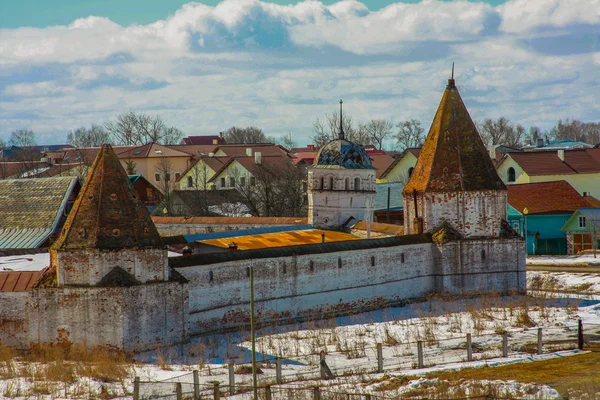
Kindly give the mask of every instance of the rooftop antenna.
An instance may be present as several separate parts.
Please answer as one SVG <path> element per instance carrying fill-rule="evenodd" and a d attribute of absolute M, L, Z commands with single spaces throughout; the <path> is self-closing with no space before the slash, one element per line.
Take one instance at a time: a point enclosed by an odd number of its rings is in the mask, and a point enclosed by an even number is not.
<path fill-rule="evenodd" d="M 344 140 L 343 122 L 342 107 L 343 102 L 344 101 L 340 100 L 340 122 L 338 138 L 340 140 Z"/>
<path fill-rule="evenodd" d="M 454 61 L 452 64 L 452 68 L 451 77 L 448 81 L 448 85 L 447 86 L 448 88 L 452 88 L 455 87 L 454 72 Z"/>

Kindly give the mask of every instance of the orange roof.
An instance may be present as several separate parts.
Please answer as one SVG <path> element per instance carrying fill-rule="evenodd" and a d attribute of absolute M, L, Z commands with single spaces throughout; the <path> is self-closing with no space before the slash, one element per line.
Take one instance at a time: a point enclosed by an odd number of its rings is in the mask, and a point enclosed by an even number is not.
<path fill-rule="evenodd" d="M 393 157 L 386 154 L 369 154 L 373 167 L 376 168 L 376 178 L 380 178 L 394 162 L 395 160 Z"/>
<path fill-rule="evenodd" d="M 255 152 L 260 152 L 262 156 L 279 156 L 284 155 L 289 156 L 289 152 L 285 149 L 282 146 L 270 143 L 260 143 L 256 144 L 228 144 L 220 145 L 214 149 L 214 153 L 221 149 L 226 155 L 231 157 L 240 156 L 246 156 L 247 147 L 252 149 L 252 155 L 253 157 Z"/>
<path fill-rule="evenodd" d="M 0 272 L 0 292 L 24 292 L 29 291 L 45 271 L 45 269 L 41 271 L 20 271 Z"/>
<path fill-rule="evenodd" d="M 454 79 L 450 79 L 446 88 L 413 172 L 403 192 L 408 193 L 415 191 L 421 192 L 432 191 L 444 192 L 451 191 L 506 190 L 505 185 L 499 177 L 455 84 Z"/>
<path fill-rule="evenodd" d="M 584 198 L 592 208 L 600 208 L 600 200 L 592 196 L 583 196 Z"/>
<path fill-rule="evenodd" d="M 191 154 L 177 149 L 170 146 L 161 145 L 156 143 L 148 143 L 141 146 L 126 149 L 126 150 L 118 152 L 118 159 L 143 158 L 170 157 L 190 157 Z"/>
<path fill-rule="evenodd" d="M 586 208 L 591 206 L 567 181 L 548 182 L 508 185 L 508 203 L 521 213 L 526 207 L 528 210 L 528 214 L 570 214 L 580 208 Z"/>
<path fill-rule="evenodd" d="M 348 233 L 333 231 L 312 229 L 310 230 L 293 231 L 285 232 L 271 233 L 206 240 L 200 240 L 197 242 L 225 248 L 228 248 L 233 241 L 239 250 L 247 250 L 279 247 L 322 243 L 322 234 L 325 234 L 325 243 L 355 240 L 360 240 L 360 238 Z"/>
<path fill-rule="evenodd" d="M 213 225 L 224 225 L 228 224 L 235 225 L 242 225 L 246 224 L 253 225 L 296 225 L 307 224 L 307 217 L 204 217 L 173 217 L 153 216 L 152 219 L 155 224 L 197 224 L 202 225 L 206 224 Z"/>
<path fill-rule="evenodd" d="M 88 248 L 111 249 L 153 247 L 162 247 L 162 242 L 145 206 L 141 202 L 118 158 L 110 145 L 104 145 L 101 149 L 91 167 L 86 180 L 58 238 L 51 248 L 51 252 L 61 249 L 79 249 Z"/>
<path fill-rule="evenodd" d="M 392 224 L 371 222 L 369 227 L 372 232 L 383 233 L 391 235 L 400 236 L 404 235 L 404 226 Z M 354 229 L 363 231 L 367 231 L 367 223 L 364 221 L 360 221 L 351 228 Z"/>

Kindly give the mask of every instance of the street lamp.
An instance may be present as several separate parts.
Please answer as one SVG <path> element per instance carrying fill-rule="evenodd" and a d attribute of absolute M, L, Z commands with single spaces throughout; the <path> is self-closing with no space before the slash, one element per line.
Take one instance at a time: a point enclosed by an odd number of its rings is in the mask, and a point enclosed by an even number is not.
<path fill-rule="evenodd" d="M 526 207 L 523 209 L 524 221 L 524 230 L 523 228 L 524 233 L 523 235 L 525 239 L 526 249 L 526 256 L 528 253 L 528 249 L 527 244 L 528 246 L 527 233 L 527 223 L 526 225 L 527 220 L 526 219 L 529 211 Z"/>

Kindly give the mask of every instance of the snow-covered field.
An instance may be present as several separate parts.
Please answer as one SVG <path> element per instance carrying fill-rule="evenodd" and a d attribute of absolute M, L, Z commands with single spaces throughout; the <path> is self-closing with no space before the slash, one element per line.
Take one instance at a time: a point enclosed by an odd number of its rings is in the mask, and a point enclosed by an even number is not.
<path fill-rule="evenodd" d="M 491 295 L 474 299 L 432 298 L 425 302 L 334 319 L 259 329 L 257 337 L 257 349 L 260 368 L 259 385 L 274 384 L 276 377 L 274 357 L 281 357 L 284 385 L 273 385 L 273 399 L 312 399 L 314 386 L 320 386 L 324 399 L 333 398 L 332 393 L 370 393 L 380 399 L 391 399 L 399 396 L 422 395 L 429 390 L 443 391 L 449 397 L 464 397 L 481 393 L 495 393 L 498 397 L 539 398 L 560 398 L 559 394 L 549 386 L 511 381 L 463 381 L 458 386 L 423 376 L 426 372 L 501 365 L 577 355 L 577 319 L 582 319 L 586 332 L 597 333 L 600 327 L 600 276 L 588 273 L 528 272 L 528 284 L 536 295 L 503 297 Z M 133 377 L 141 378 L 141 394 L 144 399 L 156 395 L 175 397 L 175 383 L 179 382 L 188 397 L 193 390 L 193 370 L 198 370 L 201 387 L 205 396 L 212 392 L 214 382 L 219 382 L 225 395 L 229 379 L 227 362 L 234 362 L 236 388 L 250 389 L 251 379 L 248 368 L 250 342 L 247 331 L 193 339 L 190 344 L 138 355 L 140 362 L 127 366 L 124 378 L 114 380 L 81 374 L 75 368 L 75 376 L 56 382 L 48 382 L 36 377 L 36 363 L 3 360 L 0 353 L 0 397 L 49 399 L 102 397 L 109 398 L 124 398 L 133 394 Z M 323 350 L 327 366 L 336 378 L 320 380 L 320 354 Z M 377 373 L 377 343 L 382 343 L 383 373 Z M 418 368 L 417 343 L 422 342 L 424 368 Z M 543 354 L 537 355 L 538 327 L 542 327 Z M 473 361 L 467 362 L 467 334 L 471 335 Z M 508 337 L 508 358 L 502 355 L 503 333 Z M 233 398 L 250 399 L 252 394 L 242 393 Z M 585 295 L 567 296 L 565 292 L 577 292 Z M 46 260 L 35 260 L 41 265 Z"/>

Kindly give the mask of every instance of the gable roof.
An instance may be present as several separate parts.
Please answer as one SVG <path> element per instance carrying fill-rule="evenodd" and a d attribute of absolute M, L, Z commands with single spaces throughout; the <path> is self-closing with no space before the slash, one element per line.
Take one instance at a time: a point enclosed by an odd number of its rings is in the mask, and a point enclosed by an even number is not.
<path fill-rule="evenodd" d="M 376 170 L 376 178 L 380 178 L 387 170 L 390 166 L 392 164 L 396 161 L 392 156 L 385 154 L 369 154 L 373 166 Z"/>
<path fill-rule="evenodd" d="M 595 173 L 600 173 L 600 149 L 592 148 L 594 149 L 577 149 L 564 151 L 564 161 L 560 160 L 558 151 L 545 151 L 529 152 L 511 153 L 504 156 L 512 158 L 528 175 L 565 175 Z"/>
<path fill-rule="evenodd" d="M 522 213 L 526 207 L 528 210 L 528 214 L 570 214 L 580 208 L 589 207 L 589 203 L 566 181 L 555 181 L 551 182 L 532 183 L 522 184 L 514 184 L 508 186 L 508 203 L 518 211 Z"/>
<path fill-rule="evenodd" d="M 288 151 L 284 148 L 282 146 L 270 143 L 256 143 L 252 144 L 228 144 L 220 145 L 214 149 L 215 154 L 219 150 L 223 151 L 226 155 L 230 157 L 247 156 L 246 149 L 251 148 L 252 150 L 252 155 L 253 157 L 255 152 L 260 152 L 262 156 L 284 155 L 291 157 Z"/>
<path fill-rule="evenodd" d="M 57 177 L 55 178 L 44 178 L 0 180 L 0 248 L 33 248 L 41 246 L 52 234 L 59 229 L 62 222 L 62 218 L 66 213 L 70 195 L 76 195 L 80 185 L 77 177 Z"/>
<path fill-rule="evenodd" d="M 421 148 L 407 148 L 401 153 L 400 154 L 395 156 L 393 161 L 387 168 L 378 178 L 385 178 L 394 168 L 397 164 L 401 162 L 401 160 L 408 154 L 412 154 L 417 160 L 419 156 L 421 151 Z"/>
<path fill-rule="evenodd" d="M 126 149 L 117 153 L 119 159 L 144 158 L 171 157 L 190 157 L 190 153 L 185 152 L 172 147 L 155 143 L 148 143 L 141 146 Z"/>
<path fill-rule="evenodd" d="M 189 136 L 181 140 L 181 144 L 190 145 L 212 145 L 225 144 L 225 139 L 220 135 L 207 135 L 205 136 Z"/>
<path fill-rule="evenodd" d="M 580 208 L 574 212 L 572 216 L 566 221 L 561 230 L 569 230 L 569 225 L 571 225 L 574 220 L 580 216 L 584 216 L 586 219 L 588 224 L 592 224 L 589 228 L 593 227 L 596 231 L 600 229 L 600 208 Z"/>
<path fill-rule="evenodd" d="M 52 246 L 51 250 L 81 249 L 87 248 L 110 249 L 154 247 L 162 247 L 162 242 L 145 206 L 141 202 L 132 186 L 128 177 L 115 153 L 110 145 L 103 145 L 90 170 L 85 183 L 58 239 Z"/>
<path fill-rule="evenodd" d="M 442 192 L 453 191 L 506 190 L 506 187 L 498 175 L 485 147 L 455 85 L 454 79 L 450 79 L 445 90 L 414 170 L 407 184 L 404 189 L 404 193 L 433 191 Z"/>
<path fill-rule="evenodd" d="M 45 271 L 11 271 L 9 272 L 0 272 L 0 292 L 25 292 L 31 290 L 31 289 Z"/>

